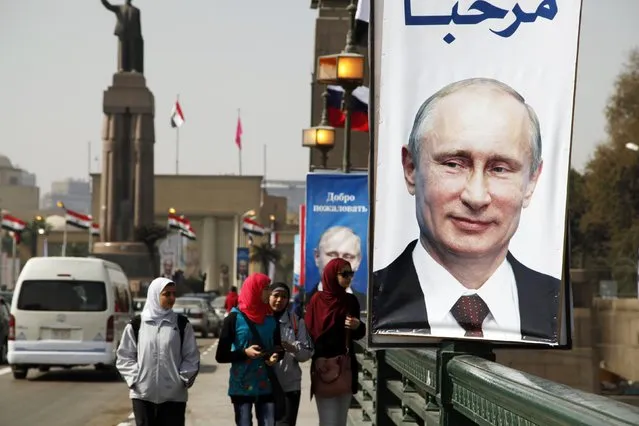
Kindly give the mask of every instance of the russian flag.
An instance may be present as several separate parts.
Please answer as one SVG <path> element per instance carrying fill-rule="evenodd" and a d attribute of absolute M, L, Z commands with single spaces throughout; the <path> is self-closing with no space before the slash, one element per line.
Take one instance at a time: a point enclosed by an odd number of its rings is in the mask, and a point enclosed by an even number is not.
<path fill-rule="evenodd" d="M 351 129 L 356 131 L 369 132 L 368 110 L 369 94 L 369 87 L 361 86 L 353 90 L 351 116 Z M 328 109 L 327 111 L 329 123 L 332 127 L 339 128 L 343 128 L 345 121 L 345 114 L 342 107 L 344 89 L 341 86 L 327 85 L 328 100 Z"/>

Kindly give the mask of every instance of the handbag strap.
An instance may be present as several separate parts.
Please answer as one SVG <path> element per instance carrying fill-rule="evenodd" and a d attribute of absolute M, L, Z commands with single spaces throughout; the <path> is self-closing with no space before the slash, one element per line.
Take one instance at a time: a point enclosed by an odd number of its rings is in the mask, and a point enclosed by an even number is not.
<path fill-rule="evenodd" d="M 249 328 L 254 337 L 255 340 L 258 345 L 264 349 L 264 345 L 260 335 L 255 325 L 244 313 L 240 311 L 240 313 L 243 317 Z"/>
<path fill-rule="evenodd" d="M 264 345 L 260 335 L 255 325 L 244 313 L 240 311 L 240 313 L 243 317 L 255 339 L 256 343 L 264 350 Z M 275 372 L 272 366 L 270 366 L 262 359 L 266 368 L 267 374 L 275 392 L 275 388 L 282 388 L 278 380 Z M 279 327 L 279 324 L 276 325 Z"/>

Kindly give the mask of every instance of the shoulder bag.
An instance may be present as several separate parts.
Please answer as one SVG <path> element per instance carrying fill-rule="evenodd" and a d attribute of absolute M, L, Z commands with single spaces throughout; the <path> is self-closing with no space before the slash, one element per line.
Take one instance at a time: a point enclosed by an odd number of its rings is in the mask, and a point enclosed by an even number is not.
<path fill-rule="evenodd" d="M 351 330 L 347 328 L 345 341 L 346 347 L 346 354 L 333 357 L 319 357 L 314 361 L 312 372 L 313 376 L 312 384 L 313 392 L 317 397 L 324 398 L 331 398 L 352 393 L 352 376 L 350 346 L 350 336 Z"/>

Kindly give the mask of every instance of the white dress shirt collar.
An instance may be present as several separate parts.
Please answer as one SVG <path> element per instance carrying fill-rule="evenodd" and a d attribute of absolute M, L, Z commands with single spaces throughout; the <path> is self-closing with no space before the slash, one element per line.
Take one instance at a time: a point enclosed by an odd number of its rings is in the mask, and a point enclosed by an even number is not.
<path fill-rule="evenodd" d="M 431 326 L 445 323 L 451 309 L 461 296 L 477 294 L 484 300 L 490 311 L 489 317 L 493 319 L 493 324 L 499 331 L 509 333 L 520 333 L 519 311 L 516 283 L 511 266 L 505 258 L 490 278 L 477 290 L 467 289 L 441 265 L 434 260 L 418 240 L 412 255 L 413 261 L 421 287 L 425 297 L 428 319 Z M 489 324 L 484 323 L 484 332 Z"/>

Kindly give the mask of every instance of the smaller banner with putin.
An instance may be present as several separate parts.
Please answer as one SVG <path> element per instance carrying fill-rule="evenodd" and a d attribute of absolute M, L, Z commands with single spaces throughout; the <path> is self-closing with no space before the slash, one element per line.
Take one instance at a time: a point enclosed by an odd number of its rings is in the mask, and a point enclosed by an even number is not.
<path fill-rule="evenodd" d="M 321 290 L 321 276 L 325 265 L 334 258 L 340 257 L 350 262 L 352 268 L 355 273 L 348 291 L 356 295 L 363 311 L 366 307 L 366 300 L 368 276 L 367 248 L 368 218 L 369 212 L 368 175 L 363 173 L 336 174 L 322 173 L 311 173 L 307 175 L 306 192 L 306 222 L 304 284 L 307 301 L 316 292 Z"/>
<path fill-rule="evenodd" d="M 567 268 L 567 194 L 581 9 L 581 0 L 482 0 L 396 1 L 370 0 L 371 106 L 371 199 L 371 217 L 368 340 L 370 347 L 428 347 L 446 340 L 486 341 L 508 347 L 546 348 L 569 347 L 571 310 Z"/>

